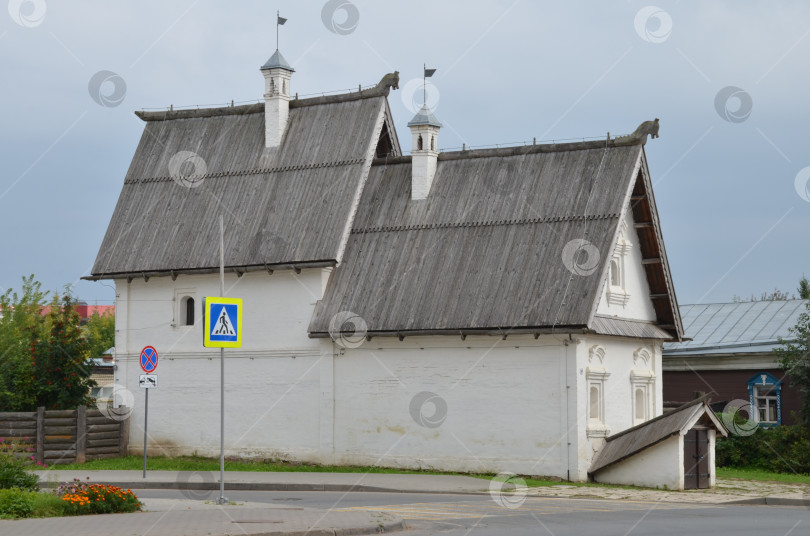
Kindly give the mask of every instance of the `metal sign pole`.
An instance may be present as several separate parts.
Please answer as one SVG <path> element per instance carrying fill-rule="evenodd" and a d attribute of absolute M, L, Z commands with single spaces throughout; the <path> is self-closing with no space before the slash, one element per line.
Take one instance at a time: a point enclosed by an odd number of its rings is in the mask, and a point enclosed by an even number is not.
<path fill-rule="evenodd" d="M 144 441 L 143 464 L 143 478 L 146 478 L 147 458 L 147 435 L 148 413 L 148 398 L 149 388 L 145 389 L 144 424 Z"/>
<path fill-rule="evenodd" d="M 218 504 L 224 504 L 228 502 L 224 495 L 225 473 L 224 437 L 225 429 L 224 397 L 225 391 L 225 381 L 224 376 L 225 372 L 224 357 L 224 347 L 220 347 L 221 374 L 221 410 L 220 467 L 220 496 L 218 500 Z M 220 295 L 224 297 L 225 293 L 224 282 L 224 224 L 223 217 L 221 214 L 219 218 L 220 230 Z"/>

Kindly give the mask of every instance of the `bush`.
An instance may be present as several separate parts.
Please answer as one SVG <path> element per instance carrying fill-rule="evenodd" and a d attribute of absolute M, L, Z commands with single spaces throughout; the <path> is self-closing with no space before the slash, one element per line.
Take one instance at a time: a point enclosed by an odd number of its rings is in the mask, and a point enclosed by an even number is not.
<path fill-rule="evenodd" d="M 39 491 L 39 479 L 37 475 L 27 472 L 26 468 L 31 462 L 32 457 L 30 454 L 32 448 L 12 440 L 7 441 L 0 438 L 0 489 L 5 489 L 16 488 L 28 491 Z"/>
<path fill-rule="evenodd" d="M 37 494 L 36 493 L 13 488 L 11 489 L 0 489 L 0 518 L 7 519 L 22 518 L 31 517 L 34 512 L 32 496 Z"/>
<path fill-rule="evenodd" d="M 755 468 L 782 473 L 810 474 L 810 429 L 799 425 L 759 429 L 751 436 L 741 436 L 731 435 L 727 438 L 718 438 L 715 453 L 716 465 L 720 467 Z"/>

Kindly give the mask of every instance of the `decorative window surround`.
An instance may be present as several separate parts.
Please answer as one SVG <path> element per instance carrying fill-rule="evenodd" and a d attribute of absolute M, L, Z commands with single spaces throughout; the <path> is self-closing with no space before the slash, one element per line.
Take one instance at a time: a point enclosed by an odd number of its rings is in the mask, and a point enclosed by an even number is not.
<path fill-rule="evenodd" d="M 781 425 L 782 420 L 781 401 L 781 392 L 782 382 L 772 375 L 766 372 L 761 372 L 750 379 L 747 383 L 749 394 L 749 400 L 750 406 L 754 420 L 762 427 L 771 427 Z"/>
<path fill-rule="evenodd" d="M 634 362 L 634 367 L 637 369 L 649 369 L 652 362 L 652 355 L 647 348 L 640 348 L 633 353 Z"/>
<path fill-rule="evenodd" d="M 602 346 L 596 345 L 589 349 L 588 366 L 586 370 L 586 378 L 588 398 L 587 403 L 588 421 L 587 419 L 586 433 L 587 437 L 607 437 L 610 433 L 610 429 L 605 423 L 605 383 L 610 374 L 604 366 L 605 350 Z"/>
<path fill-rule="evenodd" d="M 652 417 L 653 397 L 656 376 L 650 367 L 652 360 L 652 354 L 645 348 L 640 348 L 633 353 L 634 366 L 638 368 L 632 369 L 630 373 L 631 393 L 631 415 L 633 426 L 647 421 Z"/>
<path fill-rule="evenodd" d="M 623 220 L 619 239 L 610 263 L 610 271 L 606 294 L 608 304 L 624 306 L 629 302 L 630 296 L 626 288 L 626 277 L 625 260 L 632 247 L 632 243 L 626 239 L 627 224 Z"/>

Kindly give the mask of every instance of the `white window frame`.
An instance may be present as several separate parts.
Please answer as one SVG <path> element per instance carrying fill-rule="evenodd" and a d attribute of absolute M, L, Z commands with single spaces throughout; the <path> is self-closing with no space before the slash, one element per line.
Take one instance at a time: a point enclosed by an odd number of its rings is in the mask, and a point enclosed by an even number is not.
<path fill-rule="evenodd" d="M 192 288 L 177 288 L 174 294 L 174 313 L 172 327 L 176 330 L 188 330 L 193 329 L 200 319 L 201 307 L 197 299 L 196 289 Z M 194 324 L 188 325 L 185 324 L 186 317 L 185 306 L 185 298 L 190 298 L 194 300 Z"/>
<path fill-rule="evenodd" d="M 778 403 L 779 391 L 776 384 L 753 384 L 754 394 L 754 415 L 756 423 L 775 425 L 779 423 L 779 401 Z M 766 416 L 768 414 L 768 410 L 772 407 L 776 416 L 776 420 L 762 420 L 760 417 L 760 399 L 765 401 Z M 773 394 L 769 395 L 760 395 L 759 392 L 760 388 L 765 388 L 772 390 Z"/>

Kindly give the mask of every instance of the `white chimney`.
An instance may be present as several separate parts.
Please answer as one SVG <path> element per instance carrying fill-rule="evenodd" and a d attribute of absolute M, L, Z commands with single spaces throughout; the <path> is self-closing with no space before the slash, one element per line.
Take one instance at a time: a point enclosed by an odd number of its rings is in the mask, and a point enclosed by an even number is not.
<path fill-rule="evenodd" d="M 412 200 L 427 199 L 437 168 L 438 146 L 438 134 L 441 124 L 433 115 L 425 104 L 408 124 L 412 134 Z"/>
<path fill-rule="evenodd" d="M 265 135 L 266 147 L 278 147 L 281 143 L 288 121 L 289 113 L 290 78 L 294 70 L 287 62 L 277 49 L 271 58 L 260 68 L 265 80 Z"/>

